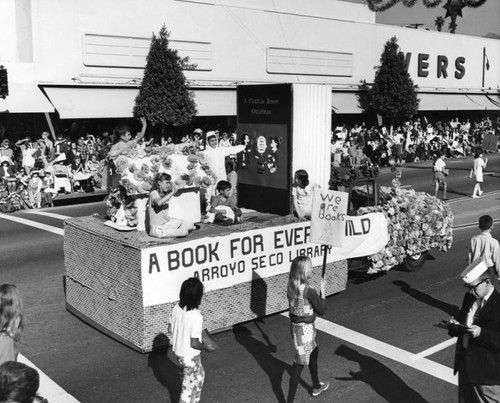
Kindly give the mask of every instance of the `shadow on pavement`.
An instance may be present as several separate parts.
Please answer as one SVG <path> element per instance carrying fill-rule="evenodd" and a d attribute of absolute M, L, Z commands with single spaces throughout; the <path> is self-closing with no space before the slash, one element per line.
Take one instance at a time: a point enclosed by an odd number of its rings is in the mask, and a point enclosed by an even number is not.
<path fill-rule="evenodd" d="M 169 342 L 168 338 L 165 334 L 161 333 L 155 337 L 153 344 L 153 349 L 148 358 L 148 367 L 152 368 L 155 378 L 167 389 L 170 396 L 170 401 L 175 402 L 179 401 L 182 387 L 182 369 L 168 357 L 168 348 Z"/>
<path fill-rule="evenodd" d="M 242 345 L 253 357 L 269 378 L 271 383 L 272 389 L 276 397 L 278 402 L 285 402 L 286 400 L 281 386 L 284 372 L 290 373 L 291 369 L 290 365 L 276 358 L 271 353 L 277 352 L 277 348 L 259 326 L 258 322 L 254 322 L 262 334 L 266 342 L 265 343 L 254 337 L 250 329 L 245 326 L 236 326 L 232 329 L 236 341 Z M 306 384 L 301 380 L 300 382 L 306 389 L 311 390 L 310 386 Z"/>
<path fill-rule="evenodd" d="M 431 296 L 412 287 L 407 283 L 403 281 L 397 280 L 392 282 L 401 289 L 405 293 L 419 301 L 436 308 L 446 313 L 450 316 L 455 316 L 458 314 L 459 308 L 458 306 L 441 301 Z"/>
<path fill-rule="evenodd" d="M 449 187 L 447 191 L 449 195 L 450 194 L 454 194 L 462 196 L 470 196 L 472 192 L 472 189 L 470 193 L 455 191 L 457 190 L 449 189 Z"/>
<path fill-rule="evenodd" d="M 349 269 L 348 274 L 348 280 L 354 284 L 361 284 L 366 282 L 375 280 L 381 277 L 386 275 L 388 273 L 383 271 L 371 274 L 367 273 L 367 266 L 361 266 L 363 267 Z"/>
<path fill-rule="evenodd" d="M 399 403 L 402 401 L 409 403 L 422 403 L 426 401 L 420 394 L 408 386 L 397 374 L 374 358 L 364 355 L 353 349 L 345 345 L 341 345 L 334 353 L 349 360 L 358 363 L 360 368 L 358 372 L 350 371 L 350 377 L 337 377 L 336 379 L 343 381 L 354 381 L 363 382 L 370 386 L 372 389 L 386 401 L 390 403 Z"/>

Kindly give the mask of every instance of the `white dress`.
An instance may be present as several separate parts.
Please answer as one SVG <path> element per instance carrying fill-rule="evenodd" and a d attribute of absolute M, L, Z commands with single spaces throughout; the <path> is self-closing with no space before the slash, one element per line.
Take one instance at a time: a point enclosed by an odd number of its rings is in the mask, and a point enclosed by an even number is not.
<path fill-rule="evenodd" d="M 474 165 L 473 170 L 474 168 L 474 173 L 477 182 L 483 182 L 483 167 L 484 169 L 486 165 L 483 159 L 479 157 L 474 160 Z"/>

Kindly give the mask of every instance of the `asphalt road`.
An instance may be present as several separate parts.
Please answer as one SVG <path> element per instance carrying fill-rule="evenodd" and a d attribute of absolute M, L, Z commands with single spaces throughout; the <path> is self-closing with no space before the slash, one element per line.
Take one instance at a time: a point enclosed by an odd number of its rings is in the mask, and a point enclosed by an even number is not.
<path fill-rule="evenodd" d="M 303 384 L 299 386 L 296 401 L 340 402 L 456 402 L 457 389 L 449 369 L 453 364 L 454 345 L 449 344 L 446 331 L 434 326 L 457 309 L 464 292 L 459 274 L 465 266 L 465 257 L 470 237 L 476 233 L 477 215 L 488 211 L 499 216 L 500 155 L 490 156 L 484 187 L 486 197 L 469 199 L 474 182 L 468 177 L 472 159 L 450 160 L 449 194 L 451 209 L 459 209 L 453 247 L 448 253 L 434 251 L 422 270 L 411 273 L 394 269 L 382 276 L 367 276 L 363 270 L 350 270 L 347 290 L 328 298 L 328 312 L 318 326 L 317 340 L 320 347 L 320 377 L 331 382 L 331 389 L 315 399 L 309 395 L 310 377 L 307 369 L 303 373 Z M 62 228 L 63 218 L 105 213 L 104 203 L 57 207 L 33 213 L 21 212 L 10 216 L 28 222 L 15 222 L 0 216 L 0 282 L 17 284 L 23 296 L 27 322 L 20 351 L 63 388 L 81 402 L 177 402 L 180 389 L 180 374 L 170 351 L 141 354 L 104 335 L 66 311 L 63 285 L 64 261 Z M 207 402 L 280 402 L 287 391 L 293 353 L 287 317 L 277 314 L 263 319 L 242 324 L 214 336 L 220 348 L 216 353 L 203 355 L 206 379 L 201 400 Z M 430 162 L 403 166 L 402 185 L 433 192 Z M 380 180 L 382 184 L 389 184 L 393 175 L 385 169 Z M 32 222 L 48 226 L 42 229 L 26 225 Z M 494 229 L 494 236 L 500 239 L 500 224 Z M 436 346 L 435 351 L 419 354 Z"/>

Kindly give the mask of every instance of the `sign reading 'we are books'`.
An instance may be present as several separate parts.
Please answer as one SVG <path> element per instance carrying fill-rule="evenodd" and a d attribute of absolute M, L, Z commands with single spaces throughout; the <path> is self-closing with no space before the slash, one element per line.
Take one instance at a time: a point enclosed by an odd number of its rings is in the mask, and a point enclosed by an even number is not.
<path fill-rule="evenodd" d="M 314 191 L 311 219 L 311 242 L 334 246 L 341 250 L 341 255 L 351 258 L 370 255 L 379 251 L 388 243 L 387 221 L 382 213 L 373 213 L 360 216 L 347 216 L 348 193 L 335 191 L 323 190 L 317 187 Z"/>

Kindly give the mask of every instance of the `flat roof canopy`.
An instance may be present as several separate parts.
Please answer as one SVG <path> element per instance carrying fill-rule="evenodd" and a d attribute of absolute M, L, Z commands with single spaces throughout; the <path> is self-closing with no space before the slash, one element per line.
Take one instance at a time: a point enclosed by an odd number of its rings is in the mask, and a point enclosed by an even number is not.
<path fill-rule="evenodd" d="M 357 93 L 353 92 L 344 92 L 346 93 L 338 92 L 332 92 L 332 112 L 336 114 L 359 114 L 363 112 L 359 105 Z"/>
<path fill-rule="evenodd" d="M 454 94 L 432 93 L 434 94 L 426 93 L 419 93 L 418 98 L 420 99 L 419 110 L 424 111 L 443 111 L 450 110 L 448 111 L 469 110 L 500 110 L 500 106 L 496 105 L 488 99 L 487 95 L 475 94 Z"/>
<path fill-rule="evenodd" d="M 9 82 L 9 95 L 4 99 L 0 99 L 0 112 L 21 113 L 39 113 L 54 112 L 54 108 L 47 98 L 40 89 L 35 82 L 27 82 L 23 83 Z"/>
<path fill-rule="evenodd" d="M 138 93 L 138 88 L 77 86 L 44 86 L 46 92 L 62 119 L 97 118 L 131 118 L 136 97 Z M 236 89 L 198 89 L 194 91 L 199 116 L 219 116 L 236 115 Z"/>

